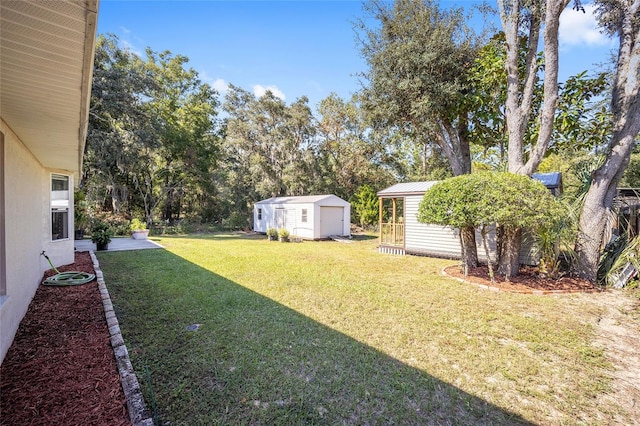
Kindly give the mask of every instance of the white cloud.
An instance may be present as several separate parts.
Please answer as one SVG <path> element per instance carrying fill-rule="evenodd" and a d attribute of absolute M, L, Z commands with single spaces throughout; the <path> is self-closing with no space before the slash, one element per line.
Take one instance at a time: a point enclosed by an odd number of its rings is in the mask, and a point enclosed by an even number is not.
<path fill-rule="evenodd" d="M 212 86 L 219 94 L 224 96 L 229 90 L 229 85 L 224 79 L 218 78 L 211 84 Z"/>
<path fill-rule="evenodd" d="M 560 18 L 559 39 L 561 45 L 568 46 L 586 45 L 589 46 L 603 46 L 609 44 L 610 41 L 607 36 L 598 31 L 596 18 L 594 14 L 595 8 L 594 4 L 583 4 L 585 12 L 575 10 L 569 7 L 563 12 Z"/>
<path fill-rule="evenodd" d="M 199 71 L 198 73 L 201 80 L 208 84 L 212 87 L 222 96 L 226 95 L 229 90 L 229 85 L 224 79 L 220 78 L 213 79 L 206 71 Z"/>
<path fill-rule="evenodd" d="M 255 96 L 260 97 L 264 96 L 267 91 L 271 91 L 274 96 L 284 101 L 286 98 L 284 94 L 278 87 L 274 85 L 270 85 L 265 87 L 261 85 L 254 85 L 253 90 Z"/>

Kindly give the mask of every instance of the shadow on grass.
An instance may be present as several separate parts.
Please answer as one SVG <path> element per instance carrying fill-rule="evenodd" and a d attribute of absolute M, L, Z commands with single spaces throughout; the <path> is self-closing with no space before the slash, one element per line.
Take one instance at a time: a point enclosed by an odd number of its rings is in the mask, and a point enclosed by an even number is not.
<path fill-rule="evenodd" d="M 363 241 L 377 239 L 378 237 L 378 235 L 366 234 L 354 234 L 353 233 L 352 238 L 354 241 Z"/>
<path fill-rule="evenodd" d="M 161 421 L 167 424 L 266 424 L 270 425 L 345 424 L 528 424 L 523 418 L 502 409 L 307 317 L 285 306 L 164 250 L 100 253 L 100 262 L 134 366 L 141 379 L 146 365 L 150 368 L 156 401 Z M 140 380 L 148 399 L 149 391 L 145 380 Z"/>

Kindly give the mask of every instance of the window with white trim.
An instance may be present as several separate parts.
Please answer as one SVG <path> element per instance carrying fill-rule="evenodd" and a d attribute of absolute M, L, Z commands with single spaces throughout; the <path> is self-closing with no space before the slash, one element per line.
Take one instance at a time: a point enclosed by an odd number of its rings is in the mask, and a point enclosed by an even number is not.
<path fill-rule="evenodd" d="M 301 222 L 303 223 L 307 223 L 308 213 L 307 214 L 307 209 L 302 209 L 302 213 Z"/>
<path fill-rule="evenodd" d="M 257 218 L 258 220 L 262 220 L 262 209 L 260 208 L 258 208 L 257 214 Z"/>
<path fill-rule="evenodd" d="M 69 213 L 70 195 L 69 186 L 69 176 L 56 174 L 52 174 L 51 183 L 51 237 L 52 241 L 69 238 L 69 232 L 68 228 L 69 222 Z"/>

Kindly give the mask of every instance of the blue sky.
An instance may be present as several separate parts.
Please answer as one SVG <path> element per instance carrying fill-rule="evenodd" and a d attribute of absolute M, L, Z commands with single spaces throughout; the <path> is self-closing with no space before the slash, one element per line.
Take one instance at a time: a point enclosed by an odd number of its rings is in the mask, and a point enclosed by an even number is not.
<path fill-rule="evenodd" d="M 366 65 L 360 54 L 352 24 L 364 15 L 361 1 L 166 1 L 139 1 L 101 0 L 98 21 L 98 33 L 112 33 L 118 36 L 124 46 L 141 55 L 147 46 L 156 51 L 166 50 L 189 57 L 189 65 L 198 71 L 202 80 L 212 85 L 223 95 L 229 82 L 259 96 L 268 88 L 289 104 L 302 96 L 308 96 L 312 109 L 333 91 L 346 100 L 361 87 L 357 75 L 366 70 Z M 586 5 L 587 15 L 568 9 L 564 14 L 561 24 L 561 79 L 582 70 L 593 69 L 593 64 L 604 61 L 608 51 L 615 45 L 597 31 L 591 13 L 592 7 Z M 471 0 L 441 1 L 443 7 L 473 4 Z"/>

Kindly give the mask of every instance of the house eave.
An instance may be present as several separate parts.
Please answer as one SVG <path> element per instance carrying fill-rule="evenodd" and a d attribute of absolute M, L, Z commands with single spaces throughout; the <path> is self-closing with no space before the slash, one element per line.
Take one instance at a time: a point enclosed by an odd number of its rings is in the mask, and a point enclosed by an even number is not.
<path fill-rule="evenodd" d="M 30 1 L 0 1 L 0 114 L 5 123 L 44 168 L 60 170 L 78 176 L 81 172 L 87 129 L 99 0 L 61 0 L 54 2 Z"/>

